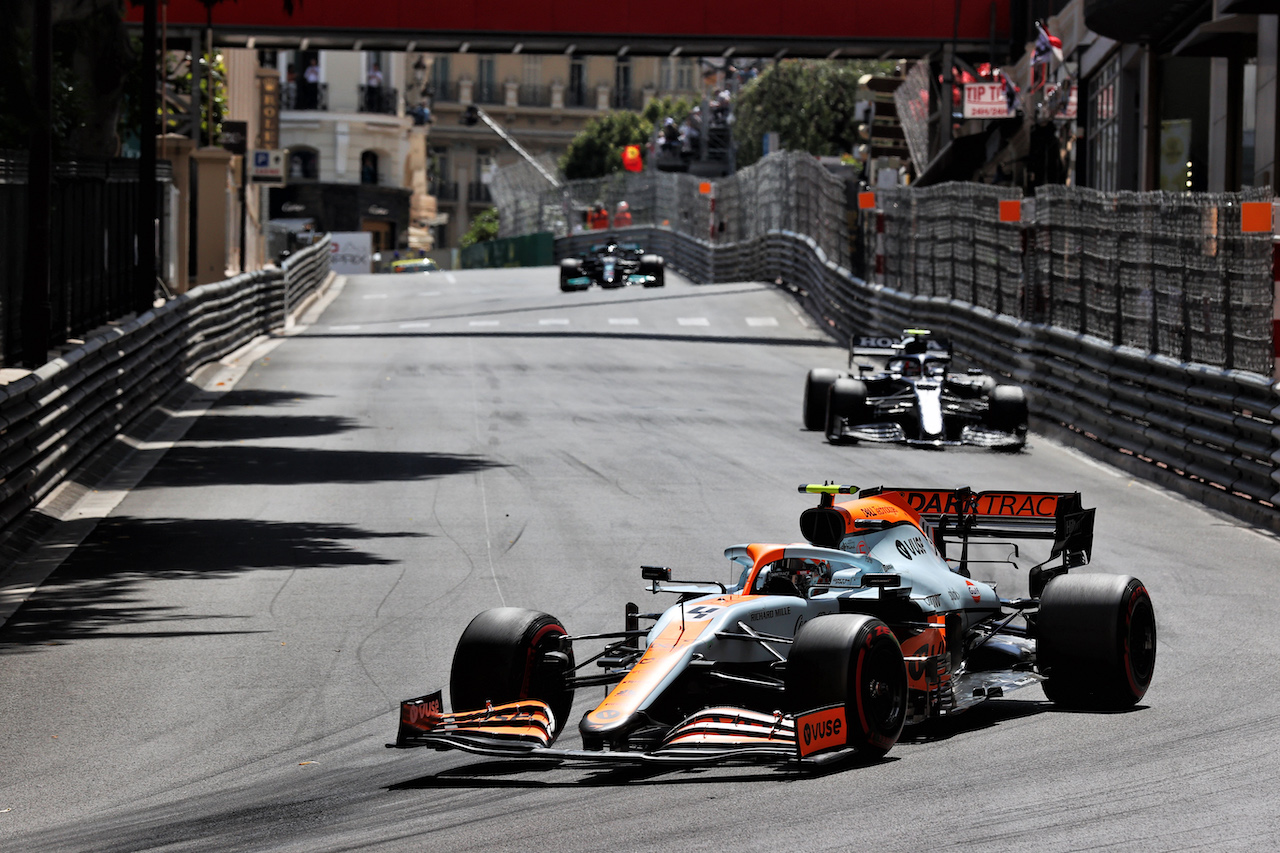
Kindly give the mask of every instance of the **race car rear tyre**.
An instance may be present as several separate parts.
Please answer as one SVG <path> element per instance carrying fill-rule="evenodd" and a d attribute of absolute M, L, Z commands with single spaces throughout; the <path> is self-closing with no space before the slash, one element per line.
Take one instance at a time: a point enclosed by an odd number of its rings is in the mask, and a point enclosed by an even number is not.
<path fill-rule="evenodd" d="M 832 614 L 804 624 L 796 634 L 788 658 L 785 677 L 785 694 L 788 707 L 796 713 L 836 704 L 845 704 L 847 731 L 847 744 L 862 753 L 875 757 L 884 755 L 898 740 L 904 724 L 908 699 L 906 670 L 901 649 L 891 630 L 880 620 L 862 614 Z"/>
<path fill-rule="evenodd" d="M 1043 590 L 1035 623 L 1037 646 L 1037 667 L 1046 680 L 1041 684 L 1047 697 L 1056 704 L 1075 709 L 1120 710 L 1131 707 L 1143 697 L 1151 681 L 1156 656 L 1157 638 L 1153 604 L 1142 582 L 1130 576 L 1103 574 L 1061 575 L 1052 579 Z"/>
<path fill-rule="evenodd" d="M 1028 421 L 1028 407 L 1024 391 L 1021 387 L 1013 385 L 996 385 L 990 393 L 986 422 L 990 428 L 1010 434 L 1025 434 Z"/>
<path fill-rule="evenodd" d="M 805 429 L 813 431 L 824 429 L 827 422 L 827 402 L 830 388 L 841 375 L 837 370 L 824 368 L 810 369 L 806 378 L 803 401 L 803 421 Z"/>
<path fill-rule="evenodd" d="M 464 631 L 455 651 L 450 678 L 450 692 L 454 712 L 486 708 L 486 701 L 496 705 L 527 699 L 542 700 L 551 708 L 555 721 L 555 736 L 564 728 L 575 694 L 565 682 L 574 665 L 572 648 L 559 651 L 556 638 L 567 634 L 559 620 L 548 614 L 515 607 L 503 607 L 483 611 L 475 617 Z"/>
<path fill-rule="evenodd" d="M 834 443 L 849 440 L 844 437 L 841 424 L 842 420 L 852 424 L 864 424 L 871 420 L 871 411 L 867 401 L 867 389 L 864 381 L 843 377 L 837 379 L 829 389 L 827 405 L 827 441 Z"/>

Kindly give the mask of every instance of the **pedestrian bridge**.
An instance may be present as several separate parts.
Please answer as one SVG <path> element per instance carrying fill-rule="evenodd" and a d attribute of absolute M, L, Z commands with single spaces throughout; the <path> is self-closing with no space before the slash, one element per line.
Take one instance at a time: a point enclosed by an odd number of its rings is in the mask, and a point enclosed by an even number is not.
<path fill-rule="evenodd" d="M 217 4 L 209 11 L 201 0 L 168 0 L 166 26 L 183 30 L 211 25 L 218 45 L 267 49 L 334 49 L 496 53 L 564 53 L 606 55 L 893 58 L 925 55 L 950 42 L 961 52 L 1000 52 L 1011 36 L 1011 0 L 897 0 L 810 0 L 801 6 L 781 0 L 736 0 L 730 3 L 705 0 L 648 0 L 644 3 L 597 2 L 593 0 L 460 0 L 452 3 L 424 4 L 417 0 L 381 0 L 375 3 L 353 3 L 348 0 L 293 0 L 289 13 L 284 0 Z M 140 25 L 143 13 L 141 6 L 130 6 L 127 21 Z"/>

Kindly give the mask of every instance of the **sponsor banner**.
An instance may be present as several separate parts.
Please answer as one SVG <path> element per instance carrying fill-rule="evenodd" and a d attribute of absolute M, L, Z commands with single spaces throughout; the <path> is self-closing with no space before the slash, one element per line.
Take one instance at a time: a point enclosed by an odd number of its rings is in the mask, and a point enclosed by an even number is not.
<path fill-rule="evenodd" d="M 1004 85 L 998 82 L 990 83 L 973 83 L 964 85 L 964 102 L 963 115 L 965 119 L 998 119 L 1009 118 L 1015 114 L 1009 107 Z"/>
<path fill-rule="evenodd" d="M 331 246 L 330 267 L 333 272 L 339 274 L 369 274 L 372 270 L 372 234 L 368 232 L 336 232 L 331 234 Z"/>

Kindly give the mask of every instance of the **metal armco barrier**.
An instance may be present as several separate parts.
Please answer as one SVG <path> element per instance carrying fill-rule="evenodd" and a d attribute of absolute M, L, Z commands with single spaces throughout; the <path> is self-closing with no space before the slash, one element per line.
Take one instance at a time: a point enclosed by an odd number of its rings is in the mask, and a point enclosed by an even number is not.
<path fill-rule="evenodd" d="M 95 451 L 168 394 L 195 369 L 284 324 L 287 315 L 323 282 L 329 271 L 329 242 L 324 240 L 291 256 L 282 269 L 259 270 L 192 290 L 72 350 L 0 390 L 0 532 L 37 503 Z"/>
<path fill-rule="evenodd" d="M 697 282 L 780 281 L 796 291 L 808 311 L 840 341 L 856 333 L 893 333 L 914 325 L 930 328 L 953 342 L 958 360 L 1010 378 L 1026 388 L 1032 415 L 1059 434 L 1087 444 L 1114 463 L 1259 525 L 1280 531 L 1280 383 L 1260 374 L 1188 363 L 1040 323 L 1033 323 L 944 296 L 910 294 L 854 278 L 847 270 L 832 263 L 808 236 L 774 230 L 748 243 L 714 245 L 664 229 L 636 228 L 616 232 L 665 257 L 668 267 Z M 601 238 L 598 234 L 580 234 L 556 240 L 557 258 L 573 256 Z"/>

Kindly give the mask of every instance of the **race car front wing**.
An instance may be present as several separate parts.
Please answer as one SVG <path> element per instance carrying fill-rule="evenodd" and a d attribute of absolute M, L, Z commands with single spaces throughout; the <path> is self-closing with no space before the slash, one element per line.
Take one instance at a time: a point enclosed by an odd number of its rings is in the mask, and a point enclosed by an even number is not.
<path fill-rule="evenodd" d="M 397 739 L 389 748 L 425 747 L 440 750 L 454 749 L 489 756 L 532 757 L 613 764 L 667 763 L 674 764 L 700 764 L 724 761 L 825 762 L 852 754 L 847 744 L 844 705 L 831 706 L 796 715 L 762 712 L 727 706 L 707 708 L 685 719 L 671 729 L 656 748 L 645 751 L 551 749 L 556 727 L 551 709 L 542 701 L 530 700 L 488 707 L 480 710 L 444 714 L 440 690 L 432 694 L 403 702 Z"/>

